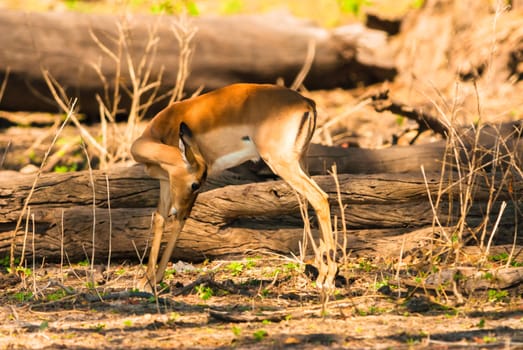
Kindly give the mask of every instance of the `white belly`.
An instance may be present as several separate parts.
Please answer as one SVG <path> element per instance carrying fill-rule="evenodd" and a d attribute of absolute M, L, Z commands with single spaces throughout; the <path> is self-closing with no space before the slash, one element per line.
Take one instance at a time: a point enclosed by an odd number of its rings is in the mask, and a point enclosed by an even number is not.
<path fill-rule="evenodd" d="M 254 144 L 250 139 L 246 139 L 241 141 L 241 147 L 237 148 L 233 151 L 222 155 L 215 160 L 209 167 L 209 172 L 212 174 L 218 173 L 229 168 L 239 165 L 249 160 L 256 161 L 260 159 L 258 152 Z"/>

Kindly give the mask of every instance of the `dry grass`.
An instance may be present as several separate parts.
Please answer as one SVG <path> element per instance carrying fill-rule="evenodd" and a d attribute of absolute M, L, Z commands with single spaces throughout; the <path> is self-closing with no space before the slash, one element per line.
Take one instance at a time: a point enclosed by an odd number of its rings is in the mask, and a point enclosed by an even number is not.
<path fill-rule="evenodd" d="M 21 226 L 24 216 L 27 215 L 26 223 L 28 224 L 29 210 L 28 210 L 30 201 L 36 187 L 38 180 L 42 173 L 42 169 L 44 166 L 48 157 L 49 157 L 50 151 L 53 147 L 58 137 L 63 129 L 67 124 L 70 119 L 74 117 L 74 113 L 73 110 L 76 103 L 77 102 L 73 101 L 72 106 L 73 108 L 69 110 L 67 116 L 56 133 L 53 139 L 49 148 L 44 157 L 39 169 L 36 174 L 31 188 L 28 195 L 25 200 L 12 236 L 11 239 L 10 255 L 9 264 L 11 271 L 15 271 L 15 256 L 16 236 Z M 23 266 L 24 260 L 23 255 L 20 259 L 20 266 Z M 26 230 L 26 237 L 27 235 L 27 228 Z M 25 244 L 25 238 L 24 240 L 24 246 Z"/>
<path fill-rule="evenodd" d="M 179 69 L 176 80 L 173 84 L 173 88 L 164 94 L 159 94 L 159 88 L 162 84 L 162 80 L 164 68 L 160 67 L 156 76 L 152 74 L 155 63 L 156 52 L 160 38 L 157 33 L 160 18 L 149 31 L 143 54 L 139 57 L 132 57 L 129 48 L 131 37 L 132 24 L 125 19 L 117 22 L 117 35 L 100 38 L 91 30 L 90 36 L 99 48 L 101 55 L 106 56 L 113 66 L 116 73 L 112 79 L 108 79 L 105 74 L 100 62 L 91 62 L 91 66 L 97 74 L 103 86 L 103 93 L 96 96 L 99 106 L 100 123 L 99 130 L 93 132 L 83 125 L 75 115 L 71 116 L 71 120 L 78 130 L 81 138 L 88 148 L 91 162 L 96 163 L 99 169 L 108 169 L 119 163 L 125 163 L 131 160 L 130 149 L 131 144 L 141 131 L 143 127 L 141 122 L 153 104 L 163 101 L 169 103 L 183 98 L 183 87 L 190 73 L 190 62 L 192 54 L 192 40 L 196 31 L 190 20 L 186 16 L 182 16 L 172 20 L 173 37 L 179 46 Z M 53 77 L 52 73 L 42 67 L 42 73 L 49 89 L 56 103 L 63 111 L 67 111 L 71 108 L 70 99 L 63 87 Z M 117 115 L 124 113 L 122 105 L 124 98 L 130 100 L 130 109 L 124 112 L 127 116 L 125 123 L 117 123 Z M 63 146 L 67 148 L 67 152 L 72 154 L 79 145 L 75 139 Z M 129 86 L 124 83 L 123 74 L 129 75 Z M 64 149 L 54 152 L 59 155 L 64 153 Z"/>

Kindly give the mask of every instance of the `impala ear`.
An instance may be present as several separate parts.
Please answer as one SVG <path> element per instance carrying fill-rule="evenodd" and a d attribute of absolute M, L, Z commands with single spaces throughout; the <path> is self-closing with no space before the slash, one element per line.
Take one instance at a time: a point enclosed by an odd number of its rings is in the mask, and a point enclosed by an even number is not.
<path fill-rule="evenodd" d="M 179 148 L 181 152 L 183 158 L 187 165 L 196 171 L 202 167 L 205 167 L 205 161 L 196 142 L 195 141 L 192 132 L 185 122 L 181 122 L 179 130 Z"/>

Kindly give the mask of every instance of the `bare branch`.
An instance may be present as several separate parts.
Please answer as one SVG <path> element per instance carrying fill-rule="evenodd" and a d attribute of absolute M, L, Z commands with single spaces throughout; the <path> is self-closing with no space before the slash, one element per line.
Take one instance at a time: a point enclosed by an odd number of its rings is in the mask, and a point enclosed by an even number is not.
<path fill-rule="evenodd" d="M 193 49 L 191 44 L 192 40 L 197 32 L 197 27 L 196 29 L 185 14 L 179 17 L 178 21 L 173 21 L 171 28 L 178 42 L 179 50 L 179 63 L 176 81 L 169 103 L 182 100 L 185 83 L 190 73 L 189 67 L 193 52 Z"/>
<path fill-rule="evenodd" d="M 308 43 L 306 56 L 304 64 L 291 85 L 290 88 L 296 91 L 303 83 L 312 66 L 314 60 L 316 49 L 316 41 L 312 38 Z"/>
<path fill-rule="evenodd" d="M 0 103 L 2 99 L 5 92 L 5 91 L 10 73 L 10 68 L 9 66 L 5 68 L 5 74 L 4 78 L 0 87 Z"/>

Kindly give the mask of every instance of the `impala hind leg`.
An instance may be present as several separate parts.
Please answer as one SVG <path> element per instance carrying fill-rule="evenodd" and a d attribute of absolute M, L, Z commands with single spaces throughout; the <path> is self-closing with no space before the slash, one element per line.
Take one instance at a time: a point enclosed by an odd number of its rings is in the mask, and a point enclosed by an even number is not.
<path fill-rule="evenodd" d="M 277 161 L 266 160 L 268 164 L 274 172 L 284 180 L 301 195 L 305 197 L 315 210 L 322 235 L 318 249 L 315 253 L 315 262 L 319 272 L 317 283 L 318 287 L 330 289 L 334 287 L 334 281 L 337 271 L 337 265 L 334 259 L 334 254 L 336 250 L 336 243 L 334 240 L 332 228 L 331 224 L 330 209 L 328 201 L 328 195 L 306 174 L 298 161 L 293 162 L 283 161 L 280 157 Z"/>

